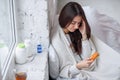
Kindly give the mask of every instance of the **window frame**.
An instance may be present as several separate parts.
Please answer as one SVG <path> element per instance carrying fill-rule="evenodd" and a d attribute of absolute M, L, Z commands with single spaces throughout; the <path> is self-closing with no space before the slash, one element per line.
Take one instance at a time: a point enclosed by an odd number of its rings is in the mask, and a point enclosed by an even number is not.
<path fill-rule="evenodd" d="M 10 24 L 11 28 L 11 32 L 12 36 L 11 34 L 12 38 L 11 37 L 12 41 L 10 44 L 9 52 L 5 62 L 5 64 L 2 71 L 0 68 L 0 80 L 4 80 L 6 79 L 7 74 L 10 67 L 10 62 L 11 64 L 13 57 L 14 59 L 14 51 L 16 44 L 17 39 L 17 35 L 16 32 L 17 34 L 16 30 L 15 17 L 15 13 L 14 4 L 14 0 L 8 0 L 9 2 L 9 8 L 10 16 L 10 20 L 11 26 Z M 1 78 L 2 78 L 3 79 L 1 79 Z"/>

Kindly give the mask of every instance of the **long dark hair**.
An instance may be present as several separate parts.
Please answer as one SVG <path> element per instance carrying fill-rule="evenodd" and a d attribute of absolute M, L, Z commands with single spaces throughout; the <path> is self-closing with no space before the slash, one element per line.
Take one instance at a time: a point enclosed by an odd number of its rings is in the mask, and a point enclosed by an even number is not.
<path fill-rule="evenodd" d="M 59 16 L 59 23 L 62 28 L 64 28 L 68 25 L 70 25 L 74 17 L 79 16 L 81 16 L 83 20 L 84 20 L 86 25 L 86 29 L 87 39 L 89 39 L 91 34 L 91 32 L 90 27 L 88 23 L 84 12 L 81 6 L 81 5 L 76 2 L 70 2 L 66 4 L 62 9 Z M 77 30 L 73 32 L 69 32 L 70 38 L 72 42 L 72 44 L 74 48 L 77 53 L 77 54 L 81 54 L 82 50 L 82 43 L 81 38 L 82 40 L 82 35 L 78 29 Z"/>

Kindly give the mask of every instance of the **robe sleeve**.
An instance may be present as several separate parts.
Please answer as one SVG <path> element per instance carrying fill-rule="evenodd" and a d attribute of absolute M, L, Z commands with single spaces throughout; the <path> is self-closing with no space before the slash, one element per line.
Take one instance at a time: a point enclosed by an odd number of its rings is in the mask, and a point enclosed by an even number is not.
<path fill-rule="evenodd" d="M 53 47 L 51 46 L 53 45 L 50 45 L 49 50 L 48 59 L 49 57 L 48 63 L 49 61 L 49 73 L 52 78 L 56 79 L 59 75 L 59 62 L 58 57 Z"/>

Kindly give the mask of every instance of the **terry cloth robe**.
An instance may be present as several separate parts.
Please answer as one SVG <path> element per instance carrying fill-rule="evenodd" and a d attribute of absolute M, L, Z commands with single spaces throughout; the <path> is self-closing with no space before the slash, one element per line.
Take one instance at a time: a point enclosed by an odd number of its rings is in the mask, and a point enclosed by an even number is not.
<path fill-rule="evenodd" d="M 69 74 L 67 74 L 69 71 L 70 70 L 66 68 L 70 68 L 72 65 L 76 64 L 76 62 L 74 58 L 71 50 L 68 46 L 65 39 L 65 35 L 64 38 L 64 40 L 62 36 L 64 35 L 63 32 L 61 34 L 58 27 L 55 26 L 59 24 L 58 22 L 58 18 L 56 17 L 55 16 L 54 24 L 51 30 L 50 29 L 51 33 L 50 40 L 51 41 L 49 49 L 49 70 L 51 77 L 56 78 L 62 80 L 89 80 L 90 78 L 83 78 L 85 76 L 86 77 L 91 76 L 95 79 L 91 79 L 92 80 L 96 79 L 97 80 L 120 80 L 120 55 L 119 51 L 120 51 L 119 47 L 120 37 L 117 36 L 119 36 L 119 32 L 120 28 L 118 24 L 117 25 L 115 20 L 113 20 L 107 16 L 102 14 L 100 14 L 96 11 L 92 10 L 88 8 L 87 7 L 85 11 L 88 21 L 89 22 L 94 35 L 92 38 L 97 50 L 98 51 L 100 55 L 98 58 L 97 66 L 94 66 L 97 68 L 93 71 L 89 72 L 90 71 L 80 70 L 80 72 L 77 68 L 76 71 L 78 71 L 79 74 L 75 74 L 75 75 L 79 75 L 74 77 L 76 78 L 68 79 L 68 77 L 70 78 Z M 80 79 L 78 76 L 81 75 L 83 79 Z M 104 43 L 105 42 L 109 45 L 107 45 Z M 64 62 L 67 60 L 69 62 Z M 62 77 L 67 77 L 65 78 L 60 78 Z M 118 52 L 114 51 L 117 50 Z M 114 32 L 118 31 L 117 32 L 117 33 Z M 60 59 L 62 60 L 60 61 L 59 61 Z M 108 34 L 111 33 L 113 34 Z M 59 50 L 60 52 L 57 51 Z M 81 74 L 84 74 L 84 76 L 83 75 Z M 65 55 L 63 56 L 61 55 Z M 62 57 L 62 59 L 60 58 Z M 114 29 L 116 30 L 113 30 Z M 104 41 L 101 41 L 102 40 Z M 114 49 L 116 50 L 113 50 Z"/>
<path fill-rule="evenodd" d="M 76 61 L 77 55 L 76 58 L 70 46 L 70 44 L 65 35 L 63 31 L 59 26 L 57 30 L 56 28 L 56 32 L 55 30 L 54 33 L 51 38 L 51 42 L 49 54 L 49 62 L 50 76 L 52 76 L 52 78 L 57 78 L 58 80 L 63 78 L 68 79 L 75 79 L 75 78 L 79 80 L 96 80 L 95 78 L 91 78 L 93 77 L 85 71 L 89 71 L 88 72 L 91 70 L 87 69 L 89 70 L 85 69 L 81 70 L 77 69 L 75 65 L 76 65 L 77 61 L 77 59 Z M 93 47 L 93 52 L 92 52 L 86 56 L 84 55 L 82 55 L 83 58 L 87 58 L 90 57 L 91 54 L 94 53 L 94 52 L 95 51 Z M 93 69 L 95 66 L 93 63 L 92 66 L 89 68 Z M 83 42 L 81 43 L 85 43 L 87 42 Z M 52 59 L 51 57 L 52 55 Z M 57 56 L 57 60 L 56 58 Z"/>
<path fill-rule="evenodd" d="M 97 68 L 93 71 L 82 70 L 78 70 L 74 65 L 78 62 L 75 59 L 72 51 L 68 44 L 70 44 L 69 43 L 66 38 L 66 37 L 61 28 L 59 28 L 54 31 L 51 37 L 51 42 L 49 50 L 49 64 L 50 76 L 58 80 L 120 80 L 120 54 L 115 51 L 100 40 L 98 38 L 94 37 L 92 38 L 94 42 L 98 52 L 99 52 L 100 56 L 98 58 L 98 66 L 94 66 Z M 75 70 L 70 70 L 73 69 Z M 74 68 L 71 68 L 72 67 Z M 74 72 L 71 72 L 72 71 Z"/>

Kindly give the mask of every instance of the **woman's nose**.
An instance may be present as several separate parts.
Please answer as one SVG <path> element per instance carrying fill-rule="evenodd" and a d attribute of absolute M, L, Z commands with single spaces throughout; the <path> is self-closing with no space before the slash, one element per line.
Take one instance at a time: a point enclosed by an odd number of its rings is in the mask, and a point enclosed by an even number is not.
<path fill-rule="evenodd" d="M 79 27 L 79 25 L 77 24 L 75 24 L 75 29 L 78 29 Z"/>

